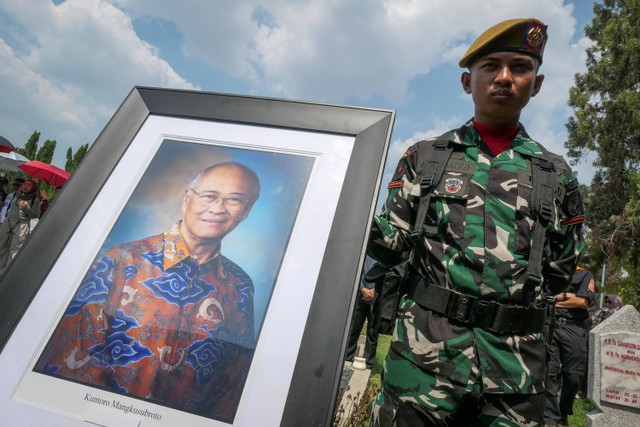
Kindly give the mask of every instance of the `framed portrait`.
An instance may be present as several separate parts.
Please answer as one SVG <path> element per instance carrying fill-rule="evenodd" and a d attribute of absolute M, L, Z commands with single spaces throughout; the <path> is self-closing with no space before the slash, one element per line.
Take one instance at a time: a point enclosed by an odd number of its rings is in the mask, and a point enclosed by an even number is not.
<path fill-rule="evenodd" d="M 394 119 L 394 111 L 224 94 L 136 87 L 123 102 L 0 280 L 0 411 L 13 414 L 14 425 L 81 425 L 156 426 L 186 424 L 194 426 L 289 426 L 330 424 L 341 373 L 346 335 Z"/>

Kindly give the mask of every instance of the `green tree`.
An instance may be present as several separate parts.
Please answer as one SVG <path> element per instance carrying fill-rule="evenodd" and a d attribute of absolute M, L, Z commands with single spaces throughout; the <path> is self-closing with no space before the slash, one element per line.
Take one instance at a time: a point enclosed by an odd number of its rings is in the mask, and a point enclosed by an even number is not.
<path fill-rule="evenodd" d="M 38 149 L 39 141 L 41 133 L 38 131 L 34 131 L 23 148 L 16 148 L 16 152 L 23 155 L 31 160 L 35 159 Z"/>
<path fill-rule="evenodd" d="M 82 159 L 86 154 L 89 148 L 89 144 L 84 144 L 79 147 L 74 154 L 71 147 L 68 148 L 66 155 L 66 159 L 65 170 L 71 173 L 73 173 Z"/>
<path fill-rule="evenodd" d="M 34 159 L 41 161 L 45 163 L 51 163 L 52 161 L 56 146 L 57 143 L 56 140 L 51 140 L 47 139 L 37 152 L 37 153 Z"/>
<path fill-rule="evenodd" d="M 569 104 L 574 112 L 567 124 L 568 140 L 565 144 L 569 156 L 575 163 L 590 152 L 595 154 L 597 170 L 585 201 L 587 216 L 587 228 L 589 232 L 588 247 L 591 264 L 601 266 L 607 263 L 607 288 L 617 282 L 639 283 L 640 237 L 637 226 L 640 197 L 636 173 L 640 166 L 640 0 L 604 0 L 594 4 L 594 16 L 591 24 L 585 27 L 585 35 L 594 42 L 587 50 L 586 72 L 575 76 L 575 85 L 570 89 Z M 625 302 L 640 306 L 637 296 L 627 295 Z M 621 274 L 623 270 L 629 274 L 623 279 Z"/>

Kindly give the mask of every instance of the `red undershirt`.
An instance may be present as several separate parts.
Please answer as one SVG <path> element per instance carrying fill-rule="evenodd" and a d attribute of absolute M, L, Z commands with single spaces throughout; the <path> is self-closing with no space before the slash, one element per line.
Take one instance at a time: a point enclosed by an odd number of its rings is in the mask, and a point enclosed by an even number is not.
<path fill-rule="evenodd" d="M 477 130 L 482 140 L 487 146 L 493 155 L 496 156 L 507 149 L 511 147 L 512 143 L 520 128 L 519 124 L 511 126 L 498 126 L 482 124 L 474 120 L 473 124 Z"/>

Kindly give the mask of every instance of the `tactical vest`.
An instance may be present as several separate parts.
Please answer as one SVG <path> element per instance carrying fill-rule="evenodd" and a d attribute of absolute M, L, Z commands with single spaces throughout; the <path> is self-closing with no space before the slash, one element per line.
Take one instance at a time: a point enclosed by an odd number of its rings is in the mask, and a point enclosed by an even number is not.
<path fill-rule="evenodd" d="M 518 180 L 531 179 L 532 192 L 530 208 L 535 221 L 535 225 L 523 291 L 523 306 L 507 305 L 484 300 L 439 286 L 427 285 L 421 277 L 409 277 L 408 294 L 417 304 L 453 319 L 499 333 L 526 333 L 543 331 L 548 302 L 536 300 L 536 288 L 542 284 L 542 273 L 543 255 L 548 225 L 554 222 L 554 199 L 558 199 L 562 205 L 564 189 L 558 180 L 554 163 L 560 158 L 543 149 L 543 158 L 533 157 L 530 162 L 531 175 L 519 173 Z M 415 242 L 421 238 L 432 194 L 439 185 L 449 159 L 456 159 L 457 152 L 454 153 L 454 144 L 449 141 L 453 130 L 440 136 L 430 144 L 425 142 L 418 144 L 418 160 L 422 159 L 422 165 L 418 167 L 416 179 L 420 184 L 420 197 L 416 217 L 410 228 L 410 238 Z"/>

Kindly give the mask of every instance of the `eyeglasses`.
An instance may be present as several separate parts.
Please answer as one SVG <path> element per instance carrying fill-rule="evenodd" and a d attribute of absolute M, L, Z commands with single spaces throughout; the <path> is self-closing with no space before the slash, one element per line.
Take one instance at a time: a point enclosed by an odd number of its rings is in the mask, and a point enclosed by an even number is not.
<path fill-rule="evenodd" d="M 228 211 L 238 211 L 244 208 L 249 202 L 245 197 L 238 195 L 233 195 L 225 197 L 221 196 L 218 192 L 211 192 L 201 193 L 192 188 L 188 189 L 195 194 L 202 205 L 206 207 L 209 207 L 221 200 L 223 205 Z"/>

